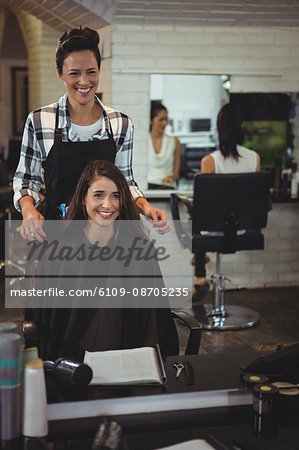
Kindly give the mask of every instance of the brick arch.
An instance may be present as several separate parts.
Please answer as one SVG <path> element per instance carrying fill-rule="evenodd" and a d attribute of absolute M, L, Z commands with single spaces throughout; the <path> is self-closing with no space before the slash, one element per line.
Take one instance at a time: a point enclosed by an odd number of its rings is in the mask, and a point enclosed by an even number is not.
<path fill-rule="evenodd" d="M 55 50 L 60 32 L 47 24 L 35 16 L 23 10 L 19 10 L 15 9 L 14 12 L 20 27 L 27 50 L 28 58 L 29 92 L 29 109 L 32 110 L 41 106 L 55 101 L 63 94 L 64 90 L 62 83 L 58 81 L 55 70 Z"/>
<path fill-rule="evenodd" d="M 4 6 L 0 4 L 0 54 L 1 56 L 2 43 L 4 32 L 5 25 L 7 14 L 7 10 Z"/>
<path fill-rule="evenodd" d="M 16 10 L 15 14 L 19 24 L 27 50 L 28 56 L 28 68 L 29 90 L 29 110 L 33 109 L 40 105 L 40 71 L 39 54 L 37 49 L 40 45 L 42 32 L 42 22 L 33 15 L 22 10 Z"/>
<path fill-rule="evenodd" d="M 24 11 L 17 8 L 15 4 L 10 4 L 9 7 L 0 4 L 0 49 L 4 33 L 6 20 L 9 14 L 13 14 L 17 21 L 22 34 L 23 39 L 27 50 L 27 55 L 30 49 L 29 46 L 29 42 L 27 36 L 30 32 L 30 22 L 28 19 L 26 25 L 26 16 L 31 16 L 33 19 L 34 17 Z"/>
<path fill-rule="evenodd" d="M 29 56 L 32 46 L 32 42 L 40 43 L 41 37 L 41 30 L 42 22 L 37 18 L 29 13 L 22 10 L 16 10 L 15 15 L 19 24 L 27 50 Z"/>
<path fill-rule="evenodd" d="M 8 59 L 19 59 L 26 60 L 28 56 L 27 48 L 25 42 L 23 38 L 23 34 L 16 16 L 12 11 L 6 10 L 4 20 L 2 20 L 3 25 L 2 36 L 2 45 L 0 53 L 1 58 Z"/>

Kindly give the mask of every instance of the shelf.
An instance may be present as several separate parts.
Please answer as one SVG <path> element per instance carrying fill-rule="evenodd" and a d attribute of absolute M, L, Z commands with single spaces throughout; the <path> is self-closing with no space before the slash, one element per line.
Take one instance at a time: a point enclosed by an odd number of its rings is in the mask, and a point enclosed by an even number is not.
<path fill-rule="evenodd" d="M 178 137 L 198 137 L 203 136 L 201 137 L 213 136 L 213 133 L 209 131 L 203 131 L 201 132 L 179 132 L 169 133 L 169 135 Z"/>

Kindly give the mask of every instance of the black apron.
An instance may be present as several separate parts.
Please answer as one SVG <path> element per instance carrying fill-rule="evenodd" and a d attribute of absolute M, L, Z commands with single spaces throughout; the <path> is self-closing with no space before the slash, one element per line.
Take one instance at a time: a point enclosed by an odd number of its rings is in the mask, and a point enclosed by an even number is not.
<path fill-rule="evenodd" d="M 74 193 L 79 179 L 84 169 L 89 162 L 93 160 L 105 160 L 114 163 L 116 154 L 116 145 L 114 140 L 112 130 L 108 118 L 104 115 L 105 130 L 108 132 L 108 139 L 83 142 L 62 141 L 62 130 L 58 128 L 59 110 L 57 106 L 54 137 L 54 142 L 46 159 L 43 164 L 46 193 L 46 204 L 44 214 L 46 220 L 52 220 L 60 219 L 61 217 L 59 206 L 62 203 L 68 204 Z M 47 331 L 51 319 L 52 309 L 35 309 L 25 308 L 25 320 L 35 320 L 41 335 L 41 341 L 47 340 Z"/>
<path fill-rule="evenodd" d="M 79 179 L 84 169 L 89 162 L 95 160 L 105 160 L 114 163 L 116 155 L 116 145 L 113 137 L 113 133 L 108 118 L 104 116 L 105 129 L 108 135 L 108 139 L 83 142 L 79 141 L 74 142 L 70 141 L 64 142 L 62 139 L 62 129 L 58 128 L 59 109 L 57 107 L 54 137 L 54 142 L 46 159 L 43 164 L 46 195 L 45 219 L 60 219 L 59 204 L 69 204 L 69 203 L 75 191 Z"/>

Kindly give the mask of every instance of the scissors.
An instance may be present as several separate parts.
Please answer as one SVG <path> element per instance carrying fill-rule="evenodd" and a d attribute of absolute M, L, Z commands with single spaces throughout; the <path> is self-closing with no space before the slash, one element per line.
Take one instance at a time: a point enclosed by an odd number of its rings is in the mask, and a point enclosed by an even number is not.
<path fill-rule="evenodd" d="M 177 370 L 176 374 L 176 378 L 177 380 L 180 376 L 185 367 L 186 366 L 182 363 L 180 363 L 174 362 L 173 365 Z"/>

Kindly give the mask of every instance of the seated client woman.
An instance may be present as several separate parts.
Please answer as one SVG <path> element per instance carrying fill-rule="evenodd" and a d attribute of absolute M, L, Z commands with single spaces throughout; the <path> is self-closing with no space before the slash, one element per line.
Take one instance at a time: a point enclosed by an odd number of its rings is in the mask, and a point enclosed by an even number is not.
<path fill-rule="evenodd" d="M 244 133 L 240 113 L 237 106 L 229 102 L 223 106 L 219 112 L 217 118 L 217 130 L 219 137 L 219 149 L 204 157 L 201 162 L 201 173 L 219 174 L 222 173 L 237 173 L 258 172 L 260 169 L 260 157 L 255 151 L 248 149 L 241 145 L 244 140 Z M 206 276 L 205 261 L 209 258 L 200 252 L 195 253 L 195 283 L 192 297 L 193 301 L 199 301 L 204 297 L 208 290 L 209 285 Z"/>
<path fill-rule="evenodd" d="M 105 161 L 92 161 L 87 165 L 80 178 L 74 195 L 71 201 L 64 222 L 64 231 L 59 242 L 61 255 L 77 255 L 74 261 L 55 260 L 55 265 L 49 272 L 54 272 L 57 286 L 64 282 L 63 274 L 71 272 L 74 276 L 71 280 L 73 293 L 86 288 L 86 278 L 90 277 L 90 287 L 92 282 L 98 289 L 101 284 L 103 295 L 96 295 L 86 307 L 86 302 L 91 300 L 82 296 L 74 296 L 66 308 L 56 308 L 62 299 L 57 299 L 51 304 L 52 308 L 41 309 L 42 332 L 40 350 L 40 356 L 45 359 L 55 359 L 61 356 L 79 360 L 83 359 L 85 350 L 96 351 L 131 348 L 145 346 L 152 346 L 159 343 L 163 354 L 178 354 L 178 337 L 168 304 L 163 300 L 163 304 L 157 304 L 157 299 L 148 297 L 144 305 L 145 299 L 137 296 L 130 302 L 119 294 L 129 290 L 128 286 L 137 288 L 134 292 L 138 294 L 146 282 L 141 276 L 154 274 L 151 283 L 157 282 L 161 288 L 163 281 L 158 263 L 154 258 L 148 261 L 126 257 L 128 246 L 138 239 L 138 245 L 148 249 L 151 243 L 143 230 L 140 219 L 127 182 L 121 171 L 112 163 Z M 112 289 L 119 289 L 114 293 L 121 303 L 115 307 L 109 307 Z M 47 248 L 40 265 L 45 267 L 50 252 Z M 46 280 L 46 284 L 53 286 L 53 275 Z M 66 271 L 65 264 L 70 264 Z M 130 284 L 132 274 L 134 279 Z"/>

